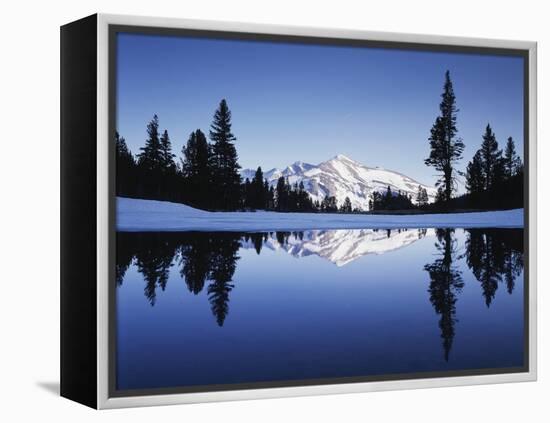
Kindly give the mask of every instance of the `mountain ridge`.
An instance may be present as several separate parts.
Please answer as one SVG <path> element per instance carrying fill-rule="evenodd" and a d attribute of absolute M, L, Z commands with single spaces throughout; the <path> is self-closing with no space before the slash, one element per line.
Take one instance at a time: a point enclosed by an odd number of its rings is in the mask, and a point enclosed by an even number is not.
<path fill-rule="evenodd" d="M 427 190 L 429 202 L 434 202 L 437 191 L 434 187 L 421 183 L 402 173 L 378 167 L 369 167 L 342 154 L 337 154 L 331 158 L 316 165 L 301 161 L 296 161 L 283 169 L 275 168 L 269 170 L 264 173 L 264 177 L 271 186 L 275 186 L 281 176 L 287 178 L 290 184 L 303 182 L 305 189 L 314 201 L 321 201 L 327 196 L 335 196 L 339 206 L 344 202 L 345 197 L 349 197 L 353 207 L 363 210 L 368 210 L 368 205 L 372 191 L 385 192 L 388 186 L 395 192 L 400 191 L 410 196 L 415 204 L 419 185 Z M 242 178 L 252 180 L 256 171 L 252 169 L 242 169 L 241 174 Z"/>

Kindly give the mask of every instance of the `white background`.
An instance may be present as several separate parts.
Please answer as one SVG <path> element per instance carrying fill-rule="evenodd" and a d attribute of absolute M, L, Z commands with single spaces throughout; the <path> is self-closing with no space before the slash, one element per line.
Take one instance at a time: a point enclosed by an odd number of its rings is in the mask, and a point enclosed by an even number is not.
<path fill-rule="evenodd" d="M 515 421 L 550 421 L 550 377 L 548 329 L 548 270 L 544 265 L 548 259 L 548 224 L 545 220 L 549 212 L 546 186 L 550 165 L 547 146 L 549 112 L 550 32 L 545 1 L 481 1 L 407 0 L 351 1 L 247 0 L 131 1 L 37 1 L 9 0 L 2 3 L 1 21 L 0 100 L 2 128 L 0 162 L 1 265 L 0 278 L 2 297 L 0 303 L 0 420 L 5 422 L 20 421 L 159 421 L 279 422 L 284 421 L 417 421 L 446 423 L 476 421 L 510 422 Z M 59 25 L 96 12 L 239 21 L 399 32 L 532 40 L 539 42 L 539 187 L 539 319 L 539 382 L 530 383 L 361 394 L 133 409 L 96 412 L 56 396 L 59 376 Z"/>

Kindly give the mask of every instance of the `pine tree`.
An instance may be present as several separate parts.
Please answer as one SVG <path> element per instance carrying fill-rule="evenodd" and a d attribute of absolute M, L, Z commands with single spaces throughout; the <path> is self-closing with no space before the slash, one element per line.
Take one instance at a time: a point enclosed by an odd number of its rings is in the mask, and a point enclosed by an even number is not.
<path fill-rule="evenodd" d="M 371 194 L 369 204 L 369 210 L 371 211 L 380 210 L 384 208 L 384 201 L 385 197 L 381 193 L 377 191 L 373 191 Z"/>
<path fill-rule="evenodd" d="M 265 209 L 272 209 L 273 207 L 273 197 L 271 188 L 266 178 L 264 181 L 263 189 L 265 201 Z"/>
<path fill-rule="evenodd" d="M 338 211 L 338 207 L 336 199 L 336 197 L 332 196 L 325 196 L 321 204 L 321 210 L 324 212 L 333 213 Z"/>
<path fill-rule="evenodd" d="M 131 152 L 128 148 L 124 137 L 121 137 L 117 131 L 115 134 L 115 144 L 117 160 L 117 164 L 121 163 L 127 165 L 134 165 L 135 161 L 133 156 Z"/>
<path fill-rule="evenodd" d="M 164 131 L 160 138 L 160 149 L 161 163 L 161 167 L 165 173 L 174 173 L 176 169 L 176 165 L 174 161 L 175 156 L 172 152 L 172 148 L 170 139 L 167 130 Z"/>
<path fill-rule="evenodd" d="M 191 133 L 186 145 L 182 149 L 182 153 L 184 157 L 182 161 L 182 173 L 187 183 L 187 200 L 192 204 L 201 208 L 208 208 L 212 206 L 209 199 L 212 175 L 211 166 L 211 149 L 203 132 L 199 129 Z"/>
<path fill-rule="evenodd" d="M 512 137 L 508 137 L 504 152 L 504 160 L 506 177 L 510 178 L 516 174 L 520 165 L 521 167 L 521 161 L 516 152 L 515 145 Z"/>
<path fill-rule="evenodd" d="M 298 210 L 301 211 L 313 211 L 314 208 L 312 200 L 309 194 L 305 189 L 305 187 L 303 181 L 299 181 L 301 182 L 298 185 L 298 192 L 297 196 L 298 202 Z"/>
<path fill-rule="evenodd" d="M 471 161 L 467 164 L 466 181 L 466 188 L 470 194 L 474 196 L 478 196 L 485 190 L 486 184 L 485 176 L 483 166 L 483 160 L 481 154 L 481 150 L 478 150 Z"/>
<path fill-rule="evenodd" d="M 427 204 L 428 204 L 429 199 L 428 198 L 427 190 L 420 185 L 419 184 L 416 198 L 416 202 L 418 206 L 423 206 Z"/>
<path fill-rule="evenodd" d="M 158 171 L 162 169 L 163 159 L 161 148 L 159 133 L 159 125 L 158 116 L 155 114 L 147 126 L 147 132 L 148 138 L 146 139 L 145 146 L 140 148 L 141 152 L 137 155 L 139 165 L 145 169 L 151 171 Z"/>
<path fill-rule="evenodd" d="M 128 196 L 134 194 L 134 180 L 135 160 L 132 153 L 128 148 L 124 138 L 120 136 L 116 131 L 115 136 L 116 162 L 116 194 L 120 196 Z"/>
<path fill-rule="evenodd" d="M 225 99 L 222 99 L 219 106 L 214 115 L 213 122 L 211 126 L 210 137 L 213 143 L 213 175 L 215 200 L 217 208 L 228 210 L 234 210 L 238 208 L 240 201 L 240 192 L 241 178 L 239 172 L 240 166 L 238 163 L 238 157 L 234 142 L 236 138 L 231 131 L 231 113 L 228 107 Z"/>
<path fill-rule="evenodd" d="M 383 208 L 385 209 L 389 209 L 393 198 L 393 195 L 390 187 L 388 184 L 387 188 L 383 201 Z"/>
<path fill-rule="evenodd" d="M 483 136 L 483 140 L 480 151 L 482 162 L 483 173 L 485 181 L 485 190 L 490 191 L 495 185 L 495 171 L 501 159 L 502 153 L 499 149 L 496 137 L 489 123 Z"/>
<path fill-rule="evenodd" d="M 270 209 L 275 209 L 275 190 L 273 186 L 269 186 L 267 179 L 264 184 L 268 193 L 268 201 L 267 208 Z"/>
<path fill-rule="evenodd" d="M 351 213 L 352 211 L 352 205 L 350 200 L 348 196 L 346 196 L 344 201 L 340 209 L 341 212 L 344 213 Z"/>
<path fill-rule="evenodd" d="M 429 202 L 429 198 L 428 193 L 426 188 L 423 188 L 423 204 L 428 204 Z"/>
<path fill-rule="evenodd" d="M 261 167 L 258 167 L 252 181 L 251 192 L 252 197 L 251 206 L 256 209 L 265 209 L 265 205 L 264 182 L 263 173 Z"/>
<path fill-rule="evenodd" d="M 441 173 L 437 186 L 441 188 L 441 199 L 446 202 L 450 200 L 453 192 L 456 188 L 456 172 L 455 165 L 462 157 L 462 153 L 464 149 L 464 145 L 461 139 L 456 137 L 458 131 L 456 126 L 457 114 L 456 99 L 449 71 L 447 71 L 445 75 L 444 89 L 440 106 L 440 116 L 438 116 L 431 130 L 430 140 L 430 155 L 425 161 L 426 165 L 431 166 Z"/>
<path fill-rule="evenodd" d="M 288 197 L 287 186 L 285 180 L 282 176 L 278 178 L 276 189 L 276 206 L 277 210 L 282 211 L 287 211 L 288 207 Z"/>
<path fill-rule="evenodd" d="M 290 189 L 291 205 L 292 211 L 300 211 L 302 210 L 301 199 L 302 191 L 304 190 L 300 190 L 300 187 L 297 181 L 291 187 L 290 185 Z M 302 187 L 303 189 L 303 185 L 302 183 Z"/>
<path fill-rule="evenodd" d="M 254 202 L 252 192 L 251 183 L 248 177 L 245 180 L 243 189 L 244 193 L 244 207 L 248 209 L 254 207 L 253 204 Z"/>

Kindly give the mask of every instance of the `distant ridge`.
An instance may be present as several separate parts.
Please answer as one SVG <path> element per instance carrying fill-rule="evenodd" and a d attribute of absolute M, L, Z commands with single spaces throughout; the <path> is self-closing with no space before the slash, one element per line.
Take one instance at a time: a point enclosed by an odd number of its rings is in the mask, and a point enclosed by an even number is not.
<path fill-rule="evenodd" d="M 415 203 L 419 185 L 427 190 L 429 201 L 433 203 L 437 192 L 435 188 L 421 183 L 401 173 L 377 167 L 368 167 L 342 154 L 338 154 L 332 158 L 319 164 L 315 165 L 300 161 L 295 162 L 282 170 L 275 168 L 264 172 L 264 177 L 272 185 L 276 185 L 277 179 L 282 176 L 288 179 L 291 184 L 303 182 L 306 190 L 314 200 L 322 201 L 325 196 L 335 196 L 339 205 L 343 203 L 346 196 L 350 198 L 353 207 L 368 211 L 368 204 L 372 191 L 385 192 L 388 186 L 395 192 L 400 191 L 412 197 L 413 203 Z M 245 169 L 240 172 L 243 179 L 254 177 L 255 170 Z"/>

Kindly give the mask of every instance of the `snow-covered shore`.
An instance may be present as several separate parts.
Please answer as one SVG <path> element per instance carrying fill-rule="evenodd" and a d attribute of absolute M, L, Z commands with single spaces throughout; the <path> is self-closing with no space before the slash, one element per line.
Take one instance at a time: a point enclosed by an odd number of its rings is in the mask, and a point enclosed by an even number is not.
<path fill-rule="evenodd" d="M 512 228 L 523 227 L 523 209 L 487 212 L 443 214 L 405 215 L 364 215 L 342 214 L 283 213 L 259 211 L 255 212 L 211 212 L 199 210 L 182 204 L 149 200 L 142 200 L 117 197 L 116 226 L 118 231 L 134 232 L 147 231 L 285 231 L 314 229 L 413 228 L 439 228 L 444 227 L 461 228 L 488 227 Z"/>

